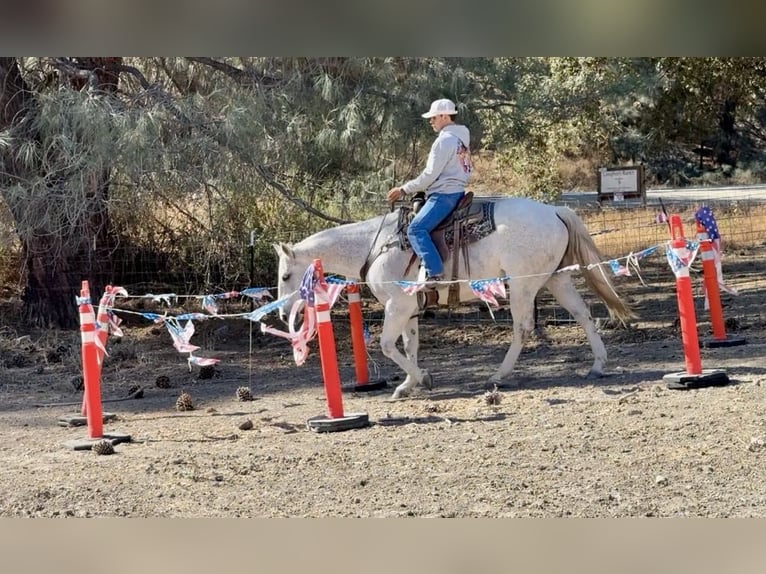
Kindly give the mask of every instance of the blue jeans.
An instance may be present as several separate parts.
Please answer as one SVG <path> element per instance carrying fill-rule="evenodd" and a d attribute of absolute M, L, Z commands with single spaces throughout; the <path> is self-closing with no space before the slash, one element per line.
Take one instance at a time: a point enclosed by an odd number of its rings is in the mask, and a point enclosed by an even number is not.
<path fill-rule="evenodd" d="M 443 273 L 443 263 L 436 247 L 431 239 L 430 234 L 451 212 L 457 205 L 464 195 L 463 191 L 453 193 L 434 193 L 429 196 L 425 204 L 413 219 L 408 228 L 408 237 L 414 251 L 420 258 L 426 270 L 426 275 L 431 276 Z"/>

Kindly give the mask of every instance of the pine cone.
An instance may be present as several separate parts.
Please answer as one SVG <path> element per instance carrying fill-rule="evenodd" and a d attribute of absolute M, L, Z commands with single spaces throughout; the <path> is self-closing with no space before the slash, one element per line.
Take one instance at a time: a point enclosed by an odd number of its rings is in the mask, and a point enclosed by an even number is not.
<path fill-rule="evenodd" d="M 176 409 L 179 411 L 190 411 L 195 409 L 192 398 L 188 393 L 182 392 L 178 398 L 176 402 Z"/>
<path fill-rule="evenodd" d="M 495 385 L 493 390 L 489 391 L 488 389 L 483 396 L 484 402 L 488 405 L 497 405 L 501 403 L 502 399 L 502 395 L 498 392 L 497 385 Z"/>
<path fill-rule="evenodd" d="M 98 455 L 110 455 L 115 453 L 114 448 L 111 441 L 105 439 L 97 442 L 92 445 L 91 450 Z"/>
<path fill-rule="evenodd" d="M 161 375 L 156 378 L 155 383 L 156 387 L 161 388 L 170 388 L 171 386 L 169 377 L 165 375 Z"/>
<path fill-rule="evenodd" d="M 236 396 L 239 401 L 250 401 L 254 400 L 251 391 L 249 387 L 243 386 L 239 386 L 236 391 Z"/>

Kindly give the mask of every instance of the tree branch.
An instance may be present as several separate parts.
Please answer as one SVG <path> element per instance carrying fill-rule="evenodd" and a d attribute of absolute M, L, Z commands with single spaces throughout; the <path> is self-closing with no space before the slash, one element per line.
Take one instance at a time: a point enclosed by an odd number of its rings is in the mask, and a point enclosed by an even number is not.
<path fill-rule="evenodd" d="M 194 124 L 175 104 L 172 96 L 162 89 L 159 85 L 150 83 L 138 68 L 122 64 L 106 64 L 102 67 L 107 71 L 124 72 L 130 74 L 137 78 L 143 88 L 183 123 L 189 126 L 193 125 L 222 146 L 236 153 L 240 160 L 253 167 L 258 174 L 269 187 L 275 190 L 287 200 L 309 213 L 324 220 L 334 223 L 349 223 L 350 221 L 338 218 L 324 213 L 308 204 L 271 176 L 263 165 L 253 163 L 239 150 L 217 134 L 202 124 Z M 236 79 L 246 77 L 244 71 L 224 63 L 208 58 L 186 58 L 212 67 L 219 70 Z M 89 70 L 94 67 L 64 58 L 55 58 L 55 65 L 69 69 L 80 70 Z M 264 76 L 260 80 L 266 79 L 276 83 L 276 78 Z"/>
<path fill-rule="evenodd" d="M 185 57 L 189 61 L 202 64 L 213 68 L 227 75 L 241 84 L 245 84 L 254 83 L 261 86 L 272 86 L 279 83 L 280 79 L 273 76 L 261 74 L 249 74 L 244 70 L 223 62 L 207 57 Z"/>

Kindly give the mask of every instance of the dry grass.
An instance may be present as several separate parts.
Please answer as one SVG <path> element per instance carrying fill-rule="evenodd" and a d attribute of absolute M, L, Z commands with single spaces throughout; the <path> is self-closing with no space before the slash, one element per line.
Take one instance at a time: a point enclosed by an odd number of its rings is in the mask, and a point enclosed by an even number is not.
<path fill-rule="evenodd" d="M 495 153 L 491 151 L 484 151 L 472 155 L 474 170 L 470 180 L 469 189 L 477 195 L 508 195 L 521 194 L 526 187 L 526 181 L 509 170 L 498 169 L 495 157 Z"/>

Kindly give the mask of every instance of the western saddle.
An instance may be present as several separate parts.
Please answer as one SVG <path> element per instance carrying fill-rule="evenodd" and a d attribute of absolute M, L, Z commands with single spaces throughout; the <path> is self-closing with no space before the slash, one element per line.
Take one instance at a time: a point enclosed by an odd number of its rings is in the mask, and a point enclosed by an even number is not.
<path fill-rule="evenodd" d="M 448 259 L 451 251 L 453 255 L 452 262 L 447 278 L 452 281 L 449 285 L 447 305 L 451 308 L 458 307 L 460 300 L 459 296 L 460 284 L 454 281 L 458 280 L 460 256 L 461 252 L 467 275 L 470 275 L 470 262 L 468 256 L 468 245 L 479 240 L 494 231 L 493 201 L 488 199 L 474 199 L 473 192 L 466 192 L 456 207 L 430 234 L 443 262 Z M 409 204 L 403 203 L 399 212 L 399 242 L 402 249 L 411 247 L 407 234 L 408 225 L 425 201 L 425 194 L 416 193 Z M 434 306 L 438 304 L 438 291 L 430 289 L 425 292 L 426 296 L 424 307 Z M 414 252 L 404 271 L 405 276 L 417 258 Z"/>

